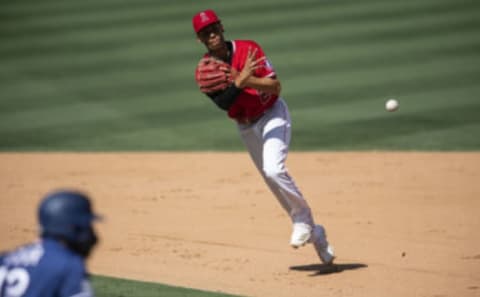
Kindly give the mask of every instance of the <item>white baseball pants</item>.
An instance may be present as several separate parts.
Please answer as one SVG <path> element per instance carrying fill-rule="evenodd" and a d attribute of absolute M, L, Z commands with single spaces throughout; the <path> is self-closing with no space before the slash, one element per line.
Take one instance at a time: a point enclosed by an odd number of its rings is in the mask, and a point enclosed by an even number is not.
<path fill-rule="evenodd" d="M 297 187 L 293 179 L 288 173 L 285 163 L 287 158 L 291 136 L 291 121 L 287 105 L 282 98 L 279 98 L 275 104 L 255 123 L 251 124 L 238 124 L 238 128 L 242 139 L 249 152 L 250 156 L 269 187 L 289 216 L 294 223 L 302 222 L 314 227 L 314 221 L 312 217 L 310 207 Z"/>

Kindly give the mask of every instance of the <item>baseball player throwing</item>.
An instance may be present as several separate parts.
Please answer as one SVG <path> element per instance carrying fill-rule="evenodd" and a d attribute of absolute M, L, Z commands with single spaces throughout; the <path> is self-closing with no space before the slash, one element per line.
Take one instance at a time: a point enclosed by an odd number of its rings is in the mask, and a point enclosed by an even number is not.
<path fill-rule="evenodd" d="M 84 262 L 97 242 L 97 237 L 92 225 L 98 217 L 92 212 L 90 201 L 86 195 L 73 191 L 60 191 L 49 194 L 41 203 L 38 210 L 41 238 L 38 242 L 25 245 L 11 252 L 4 254 L 0 254 L 0 297 L 93 297 L 93 292 L 90 285 Z"/>
<path fill-rule="evenodd" d="M 249 40 L 234 40 L 228 41 L 224 39 L 224 28 L 219 18 L 213 10 L 206 10 L 195 14 L 192 20 L 193 27 L 198 39 L 206 46 L 207 51 L 197 65 L 195 77 L 200 90 L 213 100 L 218 107 L 226 111 L 229 117 L 236 121 L 240 135 L 253 161 L 267 184 L 282 206 L 289 215 L 293 223 L 293 229 L 290 240 L 290 245 L 296 248 L 312 242 L 318 255 L 324 264 L 333 264 L 334 256 L 333 250 L 327 241 L 324 226 L 315 224 L 309 206 L 287 171 L 285 164 L 289 147 L 291 132 L 291 123 L 288 109 L 286 103 L 280 96 L 281 84 L 277 77 L 273 67 L 260 46 L 256 42 Z"/>

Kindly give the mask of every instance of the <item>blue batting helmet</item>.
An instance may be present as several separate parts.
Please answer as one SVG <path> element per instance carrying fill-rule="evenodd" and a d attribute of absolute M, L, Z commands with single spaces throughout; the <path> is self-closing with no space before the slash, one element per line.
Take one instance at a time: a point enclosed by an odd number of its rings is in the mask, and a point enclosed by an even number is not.
<path fill-rule="evenodd" d="M 42 200 L 38 209 L 38 217 L 41 229 L 41 236 L 52 236 L 62 238 L 70 242 L 75 243 L 85 241 L 85 230 L 92 229 L 92 223 L 100 217 L 93 213 L 92 207 L 89 197 L 85 194 L 80 192 L 67 190 L 54 192 L 49 194 Z"/>

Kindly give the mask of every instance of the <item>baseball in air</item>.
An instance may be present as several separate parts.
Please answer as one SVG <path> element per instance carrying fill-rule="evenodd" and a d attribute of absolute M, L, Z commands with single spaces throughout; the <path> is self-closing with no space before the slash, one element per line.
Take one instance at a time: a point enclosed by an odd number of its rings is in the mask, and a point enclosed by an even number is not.
<path fill-rule="evenodd" d="M 398 110 L 399 106 L 399 104 L 397 100 L 395 99 L 388 99 L 385 105 L 386 110 L 390 112 L 392 112 Z"/>

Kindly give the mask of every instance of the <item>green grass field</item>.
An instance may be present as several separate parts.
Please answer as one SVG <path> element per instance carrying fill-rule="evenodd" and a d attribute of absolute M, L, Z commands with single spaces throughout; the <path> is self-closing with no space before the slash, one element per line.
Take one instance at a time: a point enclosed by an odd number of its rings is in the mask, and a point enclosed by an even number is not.
<path fill-rule="evenodd" d="M 190 289 L 145 282 L 141 282 L 102 276 L 94 276 L 92 279 L 92 283 L 97 297 L 129 297 L 133 296 L 150 297 L 234 297 L 234 295 L 229 295 L 221 293 L 216 293 Z"/>
<path fill-rule="evenodd" d="M 92 151 L 141 150 L 243 150 L 233 123 L 197 90 L 192 72 L 205 48 L 195 40 L 191 27 L 191 15 L 207 6 L 216 9 L 224 21 L 227 38 L 256 40 L 261 44 L 275 66 L 283 85 L 283 95 L 289 104 L 293 121 L 292 150 L 478 150 L 480 146 L 480 83 L 480 5 L 478 1 L 447 0 L 391 1 L 246 0 L 241 2 L 124 0 L 40 1 L 26 0 L 0 3 L 0 151 L 61 150 Z M 399 99 L 401 107 L 397 113 L 386 113 L 382 106 L 390 96 Z"/>
<path fill-rule="evenodd" d="M 480 2 L 472 0 L 361 1 L 347 0 L 326 1 L 312 0 L 177 1 L 145 0 L 132 1 L 122 0 L 42 0 L 0 1 L 0 151 L 78 151 L 243 150 L 233 122 L 198 91 L 194 81 L 193 71 L 204 49 L 195 39 L 191 26 L 191 15 L 205 8 L 214 8 L 223 19 L 228 39 L 255 39 L 261 44 L 275 67 L 283 85 L 283 95 L 290 107 L 293 121 L 292 150 L 480 150 Z M 94 281 L 98 296 L 223 296 L 145 283 L 130 282 L 97 276 Z M 400 110 L 394 113 L 385 112 L 383 105 L 389 97 L 400 100 Z"/>

